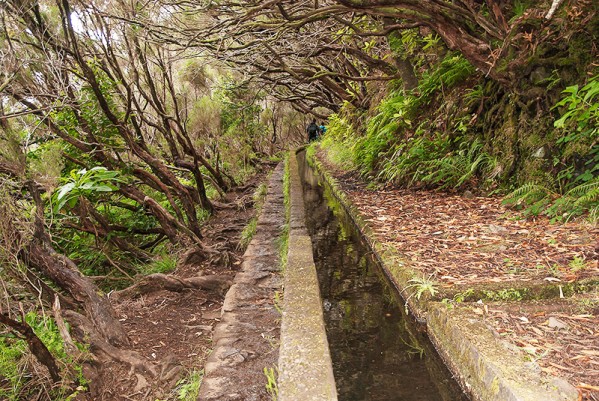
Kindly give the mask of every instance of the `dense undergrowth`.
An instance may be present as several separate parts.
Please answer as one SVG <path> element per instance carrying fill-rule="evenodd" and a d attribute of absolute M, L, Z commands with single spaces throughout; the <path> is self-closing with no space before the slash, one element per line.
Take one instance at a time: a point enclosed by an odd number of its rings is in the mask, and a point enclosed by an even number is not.
<path fill-rule="evenodd" d="M 577 67 L 586 74 L 572 78 L 555 70 L 549 73 L 542 68 L 543 78 L 523 79 L 522 90 L 507 89 L 490 81 L 457 53 L 433 51 L 423 45 L 415 65 L 419 70 L 417 88 L 407 91 L 400 87 L 400 82 L 393 82 L 380 89 L 387 95 L 367 112 L 359 111 L 346 103 L 340 112 L 329 117 L 329 128 L 322 142 L 333 162 L 348 170 L 355 169 L 370 181 L 372 187 L 386 185 L 505 195 L 505 202 L 524 209 L 526 214 L 545 214 L 556 220 L 568 219 L 574 216 L 587 215 L 595 222 L 599 217 L 599 76 L 589 59 L 580 59 Z M 529 99 L 530 86 L 543 90 L 543 96 Z M 578 36 L 569 46 L 583 46 L 586 42 Z"/>

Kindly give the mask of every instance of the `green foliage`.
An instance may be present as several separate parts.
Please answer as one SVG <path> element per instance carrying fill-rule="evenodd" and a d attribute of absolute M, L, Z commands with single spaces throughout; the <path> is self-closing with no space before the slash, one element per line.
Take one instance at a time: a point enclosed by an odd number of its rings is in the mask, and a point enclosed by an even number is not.
<path fill-rule="evenodd" d="M 267 380 L 266 387 L 267 391 L 271 397 L 272 401 L 276 401 L 278 398 L 277 372 L 274 368 L 269 368 L 265 367 L 264 370 L 264 374 Z"/>
<path fill-rule="evenodd" d="M 257 226 L 258 217 L 260 213 L 265 199 L 267 194 L 267 186 L 265 183 L 261 183 L 256 189 L 253 194 L 254 206 L 254 211 L 255 215 L 244 228 L 241 234 L 240 241 L 239 239 L 238 249 L 244 249 L 248 246 L 256 232 Z"/>
<path fill-rule="evenodd" d="M 407 127 L 411 126 L 412 111 L 410 105 L 410 97 L 404 96 L 402 91 L 392 92 L 392 93 L 380 103 L 377 109 L 378 113 L 368 121 L 365 136 L 358 139 L 353 148 L 356 163 L 365 174 L 371 172 L 379 167 L 379 161 L 389 148 L 391 143 L 395 142 L 399 131 L 400 127 Z"/>
<path fill-rule="evenodd" d="M 26 377 L 28 373 L 24 361 L 24 356 L 27 350 L 25 342 L 21 340 L 17 340 L 13 337 L 6 336 L 0 340 L 0 373 L 10 384 L 10 388 L 6 388 L 7 386 L 0 387 L 0 398 L 11 401 L 20 399 L 19 395 L 21 391 L 21 388 L 26 381 Z"/>
<path fill-rule="evenodd" d="M 527 183 L 506 196 L 504 203 L 525 207 L 525 214 L 537 215 L 544 214 L 556 220 L 567 219 L 587 213 L 591 221 L 599 220 L 599 118 L 599 103 L 596 98 L 599 93 L 599 76 L 595 76 L 581 89 L 576 85 L 566 88 L 563 92 L 564 96 L 553 108 L 562 108 L 562 115 L 553 124 L 563 134 L 555 143 L 561 147 L 561 159 L 554 157 L 554 166 L 565 166 L 556 175 L 556 184 L 554 188 L 536 183 Z"/>
<path fill-rule="evenodd" d="M 427 163 L 440 158 L 449 151 L 450 143 L 447 137 L 438 134 L 431 138 L 426 137 L 417 130 L 417 135 L 396 146 L 395 151 L 386 161 L 378 176 L 386 180 L 407 185 L 414 182 L 414 178 L 421 174 L 421 167 Z"/>
<path fill-rule="evenodd" d="M 563 134 L 557 141 L 557 144 L 562 146 L 562 158 L 567 160 L 573 157 L 585 159 L 584 168 L 574 176 L 574 181 L 588 181 L 597 176 L 599 169 L 599 98 L 599 75 L 590 78 L 586 85 L 579 89 L 578 85 L 570 86 L 563 91 L 564 96 L 552 109 L 562 109 L 561 117 L 554 122 L 554 126 Z"/>
<path fill-rule="evenodd" d="M 255 190 L 252 196 L 255 204 L 262 204 L 267 194 L 268 187 L 267 187 L 266 183 L 262 183 L 258 185 L 258 186 Z"/>
<path fill-rule="evenodd" d="M 484 180 L 491 178 L 491 174 L 496 166 L 496 160 L 482 150 L 483 145 L 479 140 L 475 140 L 468 145 L 466 142 L 462 142 L 458 151 L 447 154 L 440 159 L 426 161 L 421 164 L 417 172 L 413 177 L 413 181 L 420 181 L 434 185 L 442 189 L 455 188 L 459 188 L 467 184 L 478 174 L 482 176 Z"/>
<path fill-rule="evenodd" d="M 473 296 L 475 292 L 474 289 L 470 288 L 466 290 L 455 294 L 453 300 L 456 302 L 461 303 Z"/>
<path fill-rule="evenodd" d="M 417 126 L 414 121 L 422 117 L 423 106 L 428 105 L 439 93 L 460 83 L 474 72 L 474 68 L 460 55 L 450 53 L 432 70 L 424 73 L 416 90 L 407 93 L 400 89 L 392 91 L 377 107 L 374 115 L 366 121 L 366 134 L 360 137 L 348 121 L 338 115 L 332 116 L 329 121 L 329 137 L 324 140 L 322 144 L 328 151 L 332 161 L 346 168 L 357 168 L 365 175 L 377 174 L 378 178 L 406 185 L 426 177 L 426 181 L 433 185 L 439 184 L 445 187 L 462 185 L 492 164 L 493 160 L 482 152 L 479 145 L 471 151 L 461 149 L 450 157 L 445 157 L 454 144 L 446 134 L 431 132 L 426 120 Z M 448 172 L 447 177 L 441 177 L 438 173 L 427 177 L 440 159 Z M 404 35 L 393 40 L 402 41 L 398 48 L 409 46 L 411 35 Z M 429 170 L 424 169 L 423 163 L 430 163 Z M 434 38 L 429 38 L 433 47 L 435 42 Z"/>
<path fill-rule="evenodd" d="M 428 104 L 433 98 L 433 96 L 444 89 L 449 89 L 462 82 L 468 77 L 474 73 L 475 69 L 462 55 L 455 53 L 449 53 L 442 61 L 439 66 L 430 72 L 425 72 L 422 78 L 417 90 L 420 94 L 417 102 L 418 106 Z"/>
<path fill-rule="evenodd" d="M 406 289 L 411 288 L 415 291 L 410 295 L 416 297 L 417 299 L 421 298 L 423 294 L 428 293 L 432 296 L 435 296 L 437 292 L 437 287 L 436 289 L 437 284 L 432 280 L 430 276 L 427 278 L 418 278 L 409 280 L 411 284 L 406 287 Z"/>
<path fill-rule="evenodd" d="M 491 290 L 482 290 L 483 294 L 485 298 L 491 301 L 520 301 L 524 299 L 525 293 L 529 290 L 525 289 L 520 290 L 520 289 L 509 288 L 507 289 L 503 289 L 495 291 Z"/>
<path fill-rule="evenodd" d="M 354 157 L 351 144 L 356 136 L 355 128 L 344 118 L 336 114 L 329 116 L 327 133 L 323 138 L 321 142 L 322 146 L 327 149 L 330 160 L 338 166 L 345 170 L 349 170 L 355 168 Z"/>
<path fill-rule="evenodd" d="M 194 369 L 188 376 L 182 379 L 177 382 L 177 400 L 186 401 L 194 401 L 198 399 L 199 391 L 200 387 L 203 377 L 203 370 L 198 371 Z"/>
<path fill-rule="evenodd" d="M 291 205 L 290 200 L 290 179 L 289 162 L 290 152 L 287 152 L 285 157 L 284 164 L 283 187 L 285 214 L 285 222 L 279 241 L 280 268 L 281 272 L 285 271 L 287 265 L 288 257 L 289 231 L 290 229 L 289 223 L 290 217 L 290 209 Z M 308 150 L 312 149 L 312 146 Z"/>
<path fill-rule="evenodd" d="M 175 270 L 177 265 L 178 261 L 177 255 L 165 252 L 149 263 L 138 266 L 140 267 L 138 269 L 141 275 L 148 275 L 156 273 L 160 273 L 165 274 L 169 273 Z"/>
<path fill-rule="evenodd" d="M 434 297 L 438 292 L 437 288 L 437 284 L 432 278 L 432 274 L 428 277 L 421 277 L 412 279 L 408 281 L 410 284 L 404 288 L 404 291 L 411 291 L 411 294 L 406 298 L 405 303 L 405 310 L 408 314 L 408 302 L 412 297 L 416 297 L 416 299 L 420 300 L 422 296 L 428 293 L 430 297 Z"/>
<path fill-rule="evenodd" d="M 209 128 L 200 128 L 211 130 L 216 137 L 216 147 L 224 170 L 229 172 L 237 181 L 242 182 L 255 173 L 255 166 L 261 154 L 261 144 L 269 141 L 270 132 L 261 124 L 260 119 L 262 108 L 258 102 L 265 96 L 248 84 L 241 84 L 230 78 L 221 78 L 213 97 L 209 98 L 210 108 L 215 108 L 214 104 L 218 104 L 216 116 L 211 116 Z M 206 124 L 199 124 L 203 127 Z"/>
<path fill-rule="evenodd" d="M 240 241 L 239 239 L 238 249 L 244 250 L 248 246 L 256 232 L 257 228 L 257 218 L 253 217 L 250 221 L 244 228 L 241 234 Z"/>
<path fill-rule="evenodd" d="M 110 171 L 103 167 L 95 167 L 89 170 L 83 169 L 77 171 L 72 170 L 69 177 L 63 180 L 65 183 L 59 187 L 52 197 L 53 210 L 57 214 L 66 204 L 71 208 L 75 206 L 80 196 L 89 197 L 94 193 L 111 192 L 118 190 L 117 184 L 123 182 L 119 177 L 119 172 L 115 171 Z"/>
<path fill-rule="evenodd" d="M 29 350 L 26 341 L 9 332 L 0 336 L 0 375 L 10 383 L 10 387 L 0 386 L 0 398 L 9 401 L 28 399 L 29 395 L 37 394 L 39 390 L 39 383 L 35 383 L 31 374 L 31 364 L 33 360 L 29 356 Z M 79 385 L 78 389 L 82 390 L 87 384 L 82 374 L 82 369 L 79 364 L 66 354 L 62 338 L 53 319 L 45 315 L 39 315 L 35 312 L 28 312 L 25 316 L 25 321 L 32 328 L 36 335 L 45 345 L 56 360 L 64 375 L 72 375 Z M 71 389 L 65 386 L 56 388 L 51 391 L 53 399 L 57 401 L 72 399 Z M 78 345 L 82 350 L 84 346 Z"/>
<path fill-rule="evenodd" d="M 569 262 L 568 266 L 572 271 L 576 272 L 588 268 L 585 259 L 580 257 L 576 256 Z"/>

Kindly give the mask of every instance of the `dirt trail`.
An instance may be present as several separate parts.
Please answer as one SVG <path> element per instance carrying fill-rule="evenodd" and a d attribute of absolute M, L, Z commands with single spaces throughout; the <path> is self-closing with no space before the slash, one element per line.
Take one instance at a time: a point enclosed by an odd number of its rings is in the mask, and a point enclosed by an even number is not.
<path fill-rule="evenodd" d="M 113 306 L 131 341 L 131 350 L 138 353 L 148 361 L 161 366 L 160 381 L 150 383 L 143 377 L 115 362 L 111 362 L 101 370 L 101 376 L 94 380 L 101 385 L 90 386 L 93 390 L 92 398 L 96 401 L 135 400 L 143 401 L 166 400 L 177 400 L 177 382 L 194 371 L 201 372 L 213 347 L 212 338 L 214 328 L 221 318 L 221 310 L 226 289 L 214 290 L 186 289 L 176 292 L 160 290 L 139 296 L 118 299 Z M 239 270 L 242 263 L 242 251 L 238 246 L 242 230 L 255 212 L 251 205 L 252 194 L 260 181 L 264 180 L 265 172 L 255 177 L 251 183 L 226 195 L 228 207 L 220 208 L 215 216 L 203 227 L 204 245 L 218 250 L 219 254 L 215 257 L 178 266 L 172 274 L 175 278 L 187 279 L 200 276 L 216 275 L 232 279 Z"/>

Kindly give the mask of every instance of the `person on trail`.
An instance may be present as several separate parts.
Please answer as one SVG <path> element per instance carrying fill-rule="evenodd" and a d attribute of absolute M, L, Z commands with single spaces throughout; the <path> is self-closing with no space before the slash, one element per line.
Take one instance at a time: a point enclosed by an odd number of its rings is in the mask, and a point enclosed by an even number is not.
<path fill-rule="evenodd" d="M 321 125 L 319 127 L 319 133 L 320 131 L 319 137 L 324 135 L 326 133 L 327 129 L 325 125 L 325 122 L 321 122 Z"/>
<path fill-rule="evenodd" d="M 318 137 L 319 132 L 319 128 L 317 124 L 315 119 L 313 119 L 311 123 L 307 126 L 306 130 L 308 135 L 308 141 L 311 142 L 317 139 Z"/>

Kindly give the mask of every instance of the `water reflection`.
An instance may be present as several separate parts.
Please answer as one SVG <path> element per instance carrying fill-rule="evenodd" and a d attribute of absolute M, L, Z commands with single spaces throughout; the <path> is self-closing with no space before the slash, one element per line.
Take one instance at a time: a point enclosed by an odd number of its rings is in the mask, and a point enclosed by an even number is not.
<path fill-rule="evenodd" d="M 308 229 L 312 238 L 328 336 L 340 401 L 381 401 L 385 400 L 432 401 L 467 400 L 435 353 L 431 344 L 402 314 L 402 305 L 383 277 L 371 254 L 364 246 L 344 211 L 328 191 L 319 184 L 319 179 L 304 162 L 302 152 L 299 156 L 300 171 L 304 182 L 304 196 Z"/>

